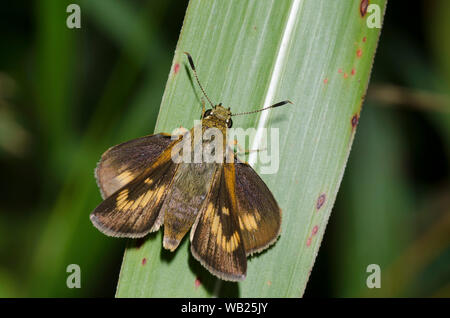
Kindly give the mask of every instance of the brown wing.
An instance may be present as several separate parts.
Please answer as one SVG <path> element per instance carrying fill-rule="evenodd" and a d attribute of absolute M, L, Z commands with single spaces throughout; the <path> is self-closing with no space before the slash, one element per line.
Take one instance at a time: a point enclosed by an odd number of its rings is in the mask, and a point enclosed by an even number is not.
<path fill-rule="evenodd" d="M 234 169 L 232 164 L 224 164 L 223 169 L 219 169 L 215 175 L 208 197 L 191 231 L 191 251 L 194 257 L 206 268 L 213 274 L 224 280 L 235 281 L 239 281 L 244 279 L 246 275 L 247 263 L 244 247 L 238 223 L 238 217 L 236 211 L 236 201 L 234 197 L 233 181 L 234 177 Z"/>
<path fill-rule="evenodd" d="M 171 250 L 175 250 L 184 236 L 191 228 L 197 218 L 198 214 L 201 210 L 212 184 L 215 172 L 219 167 L 214 163 L 180 163 L 161 210 L 164 211 L 164 233 L 163 244 L 164 248 Z"/>
<path fill-rule="evenodd" d="M 264 182 L 250 166 L 235 159 L 236 191 L 236 197 L 238 208 L 239 225 L 247 256 L 263 250 L 275 242 L 280 233 L 281 225 L 281 210 L 270 191 Z"/>
<path fill-rule="evenodd" d="M 93 224 L 103 233 L 110 236 L 135 238 L 142 237 L 151 232 L 158 230 L 163 220 L 164 215 L 160 212 L 166 194 L 178 166 L 171 159 L 171 151 L 172 147 L 168 147 L 151 166 L 146 169 L 137 177 L 104 200 L 91 214 L 90 218 Z"/>
<path fill-rule="evenodd" d="M 169 135 L 157 134 L 134 139 L 110 148 L 103 154 L 95 170 L 95 176 L 103 198 L 106 198 L 131 181 L 139 175 L 155 161 L 158 157 L 173 141 Z"/>

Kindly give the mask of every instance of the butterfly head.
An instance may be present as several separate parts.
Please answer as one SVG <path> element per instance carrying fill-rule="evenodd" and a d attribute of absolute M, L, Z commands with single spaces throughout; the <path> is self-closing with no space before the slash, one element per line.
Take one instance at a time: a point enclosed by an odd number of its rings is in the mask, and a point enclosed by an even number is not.
<path fill-rule="evenodd" d="M 217 106 L 216 104 L 212 109 L 207 109 L 203 115 L 202 119 L 211 120 L 224 126 L 230 128 L 232 127 L 232 123 L 231 114 L 230 108 L 224 108 L 220 102 Z"/>

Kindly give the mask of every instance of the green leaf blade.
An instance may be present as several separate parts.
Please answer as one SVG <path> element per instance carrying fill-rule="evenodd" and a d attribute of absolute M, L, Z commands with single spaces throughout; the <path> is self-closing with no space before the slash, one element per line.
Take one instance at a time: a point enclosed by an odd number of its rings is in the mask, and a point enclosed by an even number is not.
<path fill-rule="evenodd" d="M 234 117 L 234 127 L 269 127 L 279 129 L 279 169 L 277 173 L 261 176 L 273 193 L 283 211 L 282 231 L 278 242 L 262 254 L 249 258 L 247 278 L 242 283 L 225 283 L 212 276 L 190 255 L 188 237 L 184 241 L 174 254 L 162 249 L 161 231 L 151 235 L 139 248 L 130 246 L 125 255 L 117 292 L 117 297 L 205 297 L 212 296 L 273 297 L 302 297 L 319 248 L 343 174 L 354 136 L 364 94 L 367 86 L 380 29 L 369 29 L 366 24 L 367 16 L 361 18 L 358 1 L 242 1 L 238 2 L 218 1 L 192 1 L 189 6 L 169 76 L 156 127 L 156 132 L 170 132 L 181 125 L 190 129 L 194 120 L 199 119 L 201 107 L 201 92 L 192 80 L 183 51 L 188 51 L 193 56 L 199 76 L 210 98 L 215 102 L 230 106 L 233 112 L 251 111 L 288 98 L 295 103 L 258 114 Z M 370 2 L 378 5 L 384 13 L 385 0 Z M 259 172 L 261 165 L 255 161 L 253 167 Z M 324 198 L 323 205 L 318 204 L 319 198 Z M 258 139 L 250 145 L 259 146 Z"/>

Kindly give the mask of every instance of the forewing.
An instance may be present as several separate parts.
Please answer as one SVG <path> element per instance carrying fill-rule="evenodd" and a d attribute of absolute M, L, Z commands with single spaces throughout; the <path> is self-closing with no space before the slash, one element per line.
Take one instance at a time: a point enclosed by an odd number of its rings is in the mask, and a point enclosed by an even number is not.
<path fill-rule="evenodd" d="M 111 195 L 138 176 L 156 160 L 161 154 L 173 141 L 169 135 L 160 134 L 156 134 L 134 139 L 110 148 L 103 154 L 95 170 L 95 174 L 99 188 L 104 199 Z"/>
<path fill-rule="evenodd" d="M 272 194 L 264 182 L 252 168 L 247 164 L 243 163 L 236 159 L 235 162 L 236 188 L 236 197 L 238 208 L 238 216 L 239 226 L 247 255 L 263 250 L 275 242 L 280 233 L 281 223 L 281 210 L 278 205 Z"/>
<path fill-rule="evenodd" d="M 178 165 L 173 163 L 170 156 L 170 148 L 163 153 L 151 167 L 146 169 L 142 174 L 111 195 L 100 204 L 91 214 L 90 218 L 93 224 L 103 233 L 110 236 L 135 238 L 142 237 L 151 232 L 158 230 L 164 217 L 160 212 L 167 188 L 169 188 Z"/>
<path fill-rule="evenodd" d="M 247 260 L 238 223 L 236 204 L 234 197 L 233 183 L 234 177 L 234 169 L 232 164 L 224 164 L 222 169 L 219 169 L 215 175 L 207 200 L 197 220 L 192 229 L 191 236 L 191 252 L 196 259 L 213 274 L 224 280 L 235 281 L 243 280 L 246 276 Z"/>

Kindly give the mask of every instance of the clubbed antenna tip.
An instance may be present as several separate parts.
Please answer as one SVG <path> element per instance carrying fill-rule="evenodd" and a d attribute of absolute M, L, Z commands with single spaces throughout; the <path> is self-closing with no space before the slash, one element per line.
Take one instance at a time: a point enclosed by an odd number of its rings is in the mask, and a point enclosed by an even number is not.
<path fill-rule="evenodd" d="M 202 92 L 212 107 L 214 107 L 214 105 L 209 98 L 202 86 L 199 80 L 195 67 L 193 60 L 191 56 L 188 52 L 184 52 L 184 54 L 186 54 L 191 68 L 193 72 L 195 78 Z"/>

